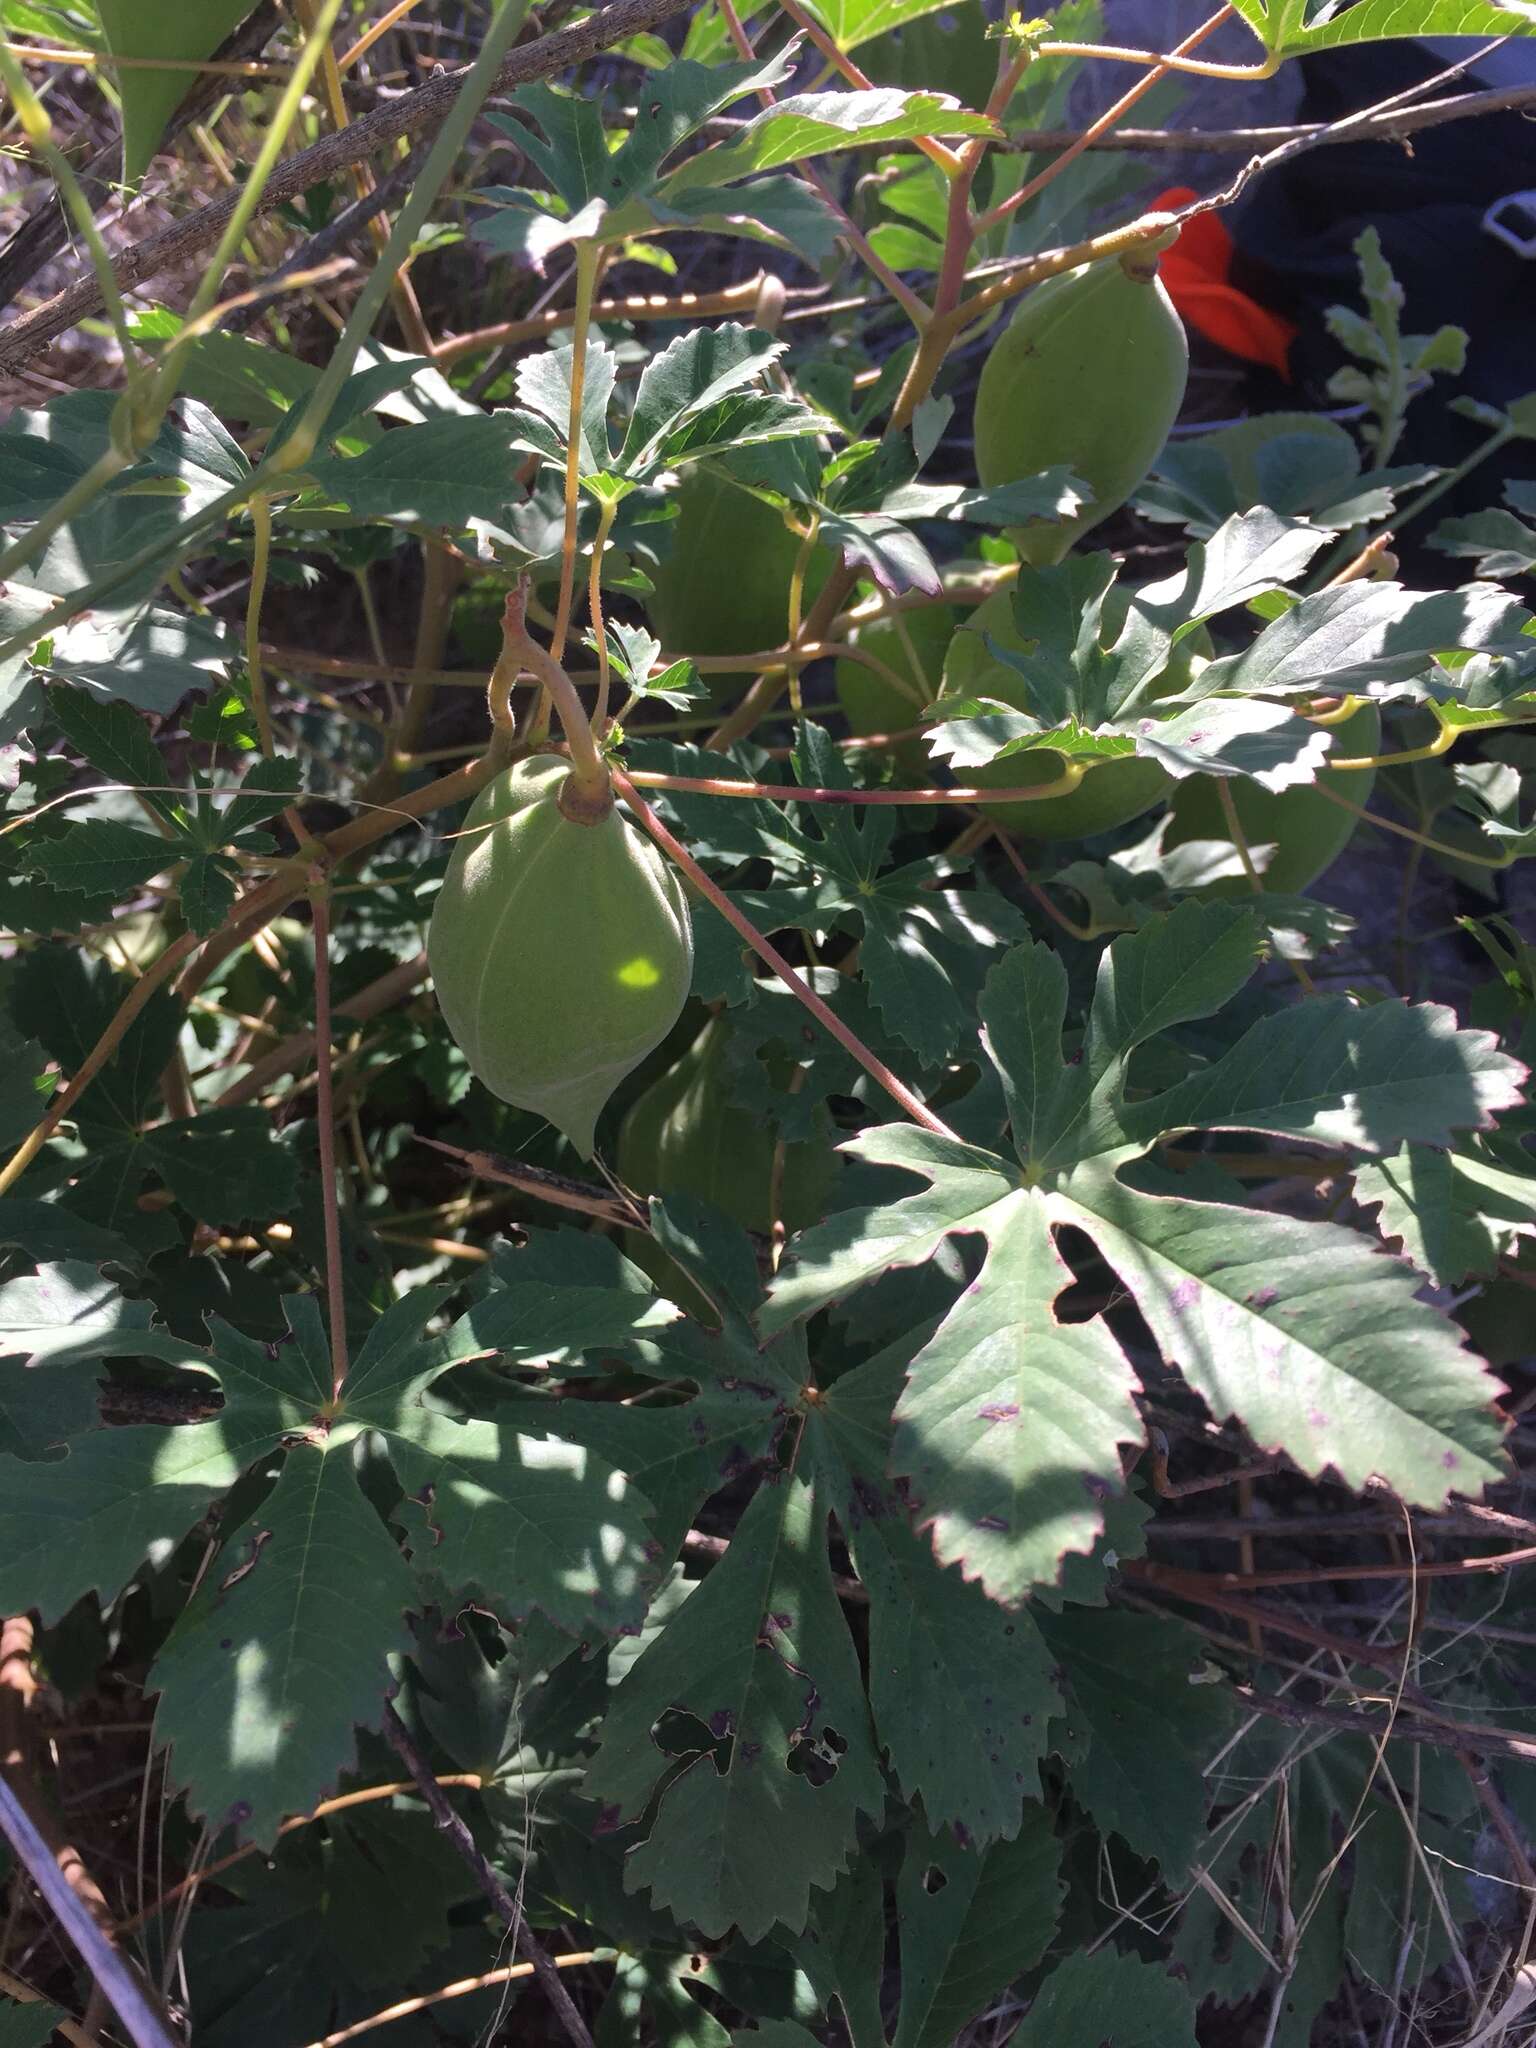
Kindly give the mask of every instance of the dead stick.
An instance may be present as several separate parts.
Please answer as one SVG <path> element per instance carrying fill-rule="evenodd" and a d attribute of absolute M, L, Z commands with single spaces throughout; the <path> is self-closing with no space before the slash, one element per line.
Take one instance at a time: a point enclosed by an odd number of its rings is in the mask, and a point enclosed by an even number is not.
<path fill-rule="evenodd" d="M 280 163 L 264 189 L 257 211 L 264 214 L 323 181 L 329 181 L 402 137 L 429 126 L 439 127 L 469 74 L 466 67 L 431 79 Z M 566 69 L 685 10 L 688 0 L 615 0 L 586 19 L 514 50 L 497 73 L 492 90 L 498 93 Z M 120 290 L 129 291 L 167 269 L 182 264 L 217 241 L 232 215 L 239 195 L 232 194 L 189 215 L 158 234 L 133 239 L 113 266 Z M 95 275 L 80 280 L 0 332 L 0 368 L 18 368 L 102 304 Z M 133 213 L 122 223 L 126 234 L 133 236 L 139 223 Z"/>
<path fill-rule="evenodd" d="M 549 1999 L 569 2039 L 580 2048 L 594 2048 L 590 2032 L 565 1987 L 549 1955 L 535 1937 L 521 1909 L 476 1844 L 470 1830 L 446 1796 L 393 1705 L 385 1703 L 383 1731 L 408 1768 L 436 1822 L 469 1869 L 507 1927 L 520 1951 L 533 1966 L 535 1977 Z"/>

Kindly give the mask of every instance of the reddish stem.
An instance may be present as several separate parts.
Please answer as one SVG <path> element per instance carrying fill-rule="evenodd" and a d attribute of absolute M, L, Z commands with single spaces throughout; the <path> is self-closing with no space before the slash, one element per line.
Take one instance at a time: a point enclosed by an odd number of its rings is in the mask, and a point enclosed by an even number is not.
<path fill-rule="evenodd" d="M 992 825 L 991 833 L 1014 868 L 1023 884 L 1042 911 L 1062 929 L 1075 939 L 1085 942 L 1091 939 L 1093 934 L 1076 923 L 1051 900 L 1043 888 L 1035 882 L 1007 832 L 1001 826 Z"/>
<path fill-rule="evenodd" d="M 1170 65 L 1167 61 L 1151 68 L 1037 175 L 975 223 L 977 234 L 983 233 L 1006 220 L 1062 173 L 1079 156 L 1087 150 L 1169 74 Z M 1189 54 L 1232 13 L 1231 5 L 1225 5 L 1188 35 L 1170 55 L 1175 59 Z"/>
<path fill-rule="evenodd" d="M 775 947 L 725 895 L 682 844 L 671 835 L 625 773 L 614 771 L 613 784 L 645 831 L 757 954 L 772 968 L 799 1001 L 915 1123 L 941 1136 L 954 1139 L 955 1135 L 831 1010 Z"/>
<path fill-rule="evenodd" d="M 659 771 L 634 770 L 626 778 L 635 786 L 725 797 L 789 800 L 829 805 L 864 806 L 933 805 L 1026 802 L 1070 794 L 1082 780 L 1082 772 L 1065 774 L 1049 783 L 1020 788 L 987 788 L 973 787 L 864 790 L 737 781 L 718 778 L 677 776 Z"/>

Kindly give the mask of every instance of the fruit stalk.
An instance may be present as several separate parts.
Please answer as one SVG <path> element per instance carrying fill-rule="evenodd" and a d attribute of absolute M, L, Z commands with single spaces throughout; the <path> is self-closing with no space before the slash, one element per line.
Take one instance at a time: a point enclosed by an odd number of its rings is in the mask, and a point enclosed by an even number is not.
<path fill-rule="evenodd" d="M 595 733 L 602 734 L 607 720 L 611 687 L 610 663 L 601 591 L 602 565 L 610 531 L 618 509 L 618 500 L 607 500 L 601 507 L 597 532 L 593 544 L 589 582 L 589 615 L 599 667 L 599 682 L 591 725 Z"/>
<path fill-rule="evenodd" d="M 492 724 L 498 738 L 503 738 L 510 728 L 509 696 L 518 671 L 531 673 L 556 706 L 573 764 L 570 781 L 561 798 L 561 810 L 575 822 L 596 823 L 613 807 L 608 772 L 574 683 L 556 658 L 536 642 L 528 632 L 526 620 L 528 581 L 524 576 L 507 595 L 503 618 L 503 651 L 492 677 L 489 694 Z"/>
<path fill-rule="evenodd" d="M 576 302 L 573 327 L 567 457 L 564 491 L 565 513 L 559 592 L 553 647 L 556 662 L 563 657 L 573 601 L 578 534 L 582 429 L 586 360 L 595 287 L 603 255 L 601 243 L 584 238 L 575 244 Z"/>

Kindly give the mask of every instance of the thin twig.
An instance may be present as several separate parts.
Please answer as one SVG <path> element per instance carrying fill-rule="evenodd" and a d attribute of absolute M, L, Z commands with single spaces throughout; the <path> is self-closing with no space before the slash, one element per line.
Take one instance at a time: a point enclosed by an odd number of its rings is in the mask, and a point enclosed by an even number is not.
<path fill-rule="evenodd" d="M 265 213 L 324 181 L 331 181 L 405 135 L 441 125 L 468 77 L 468 67 L 432 78 L 399 98 L 377 107 L 344 130 L 328 134 L 279 165 L 263 191 L 256 212 Z M 499 69 L 492 90 L 500 93 L 556 73 L 686 10 L 689 0 L 611 0 L 611 4 L 571 27 L 552 32 L 512 52 Z M 217 240 L 236 210 L 238 191 L 200 209 L 157 234 L 137 237 L 137 213 L 129 213 L 123 224 L 128 245 L 112 265 L 120 290 L 129 291 L 169 268 L 182 264 Z M 78 281 L 0 332 L 0 368 L 18 368 L 101 304 L 99 287 L 94 276 Z"/>
<path fill-rule="evenodd" d="M 1181 154 L 1247 154 L 1292 143 L 1319 146 L 1361 140 L 1399 141 L 1421 130 L 1460 120 L 1536 107 L 1536 86 L 1525 85 L 1468 93 L 1408 110 L 1373 114 L 1344 134 L 1337 134 L 1337 123 L 1314 123 L 1222 129 L 1117 129 L 1093 136 L 1084 146 L 1094 150 Z M 1065 148 L 1081 140 L 1085 132 L 1068 128 L 1015 131 L 1001 147 L 1018 154 Z"/>
<path fill-rule="evenodd" d="M 1390 1736 L 1391 1740 L 1459 1750 L 1470 1747 L 1525 1760 L 1536 1759 L 1536 1741 L 1493 1730 L 1480 1730 L 1475 1738 L 1454 1723 L 1439 1725 L 1400 1714 L 1390 1720 L 1374 1718 L 1351 1708 L 1304 1704 L 1259 1693 L 1239 1683 L 1232 1688 L 1237 1699 L 1249 1709 L 1296 1726 L 1328 1726 L 1378 1742 Z"/>
<path fill-rule="evenodd" d="M 337 2048 L 360 2035 L 450 2000 L 492 1987 L 524 1979 L 536 1972 L 531 1962 L 500 1966 L 479 1975 L 454 1981 L 434 1991 L 401 2001 L 309 2044 L 309 2048 Z M 616 1952 L 610 1950 L 589 1950 L 551 1957 L 552 1966 L 557 1970 L 588 1966 L 611 1959 Z"/>
<path fill-rule="evenodd" d="M 530 1965 L 570 2040 L 579 2048 L 593 2048 L 592 2036 L 560 1978 L 552 1959 L 533 1933 L 521 1909 L 475 1842 L 472 1833 L 446 1796 L 392 1703 L 385 1703 L 383 1731 L 408 1768 L 439 1827 L 469 1869 Z"/>
<path fill-rule="evenodd" d="M 747 782 L 729 778 L 690 777 L 649 770 L 629 770 L 628 779 L 635 787 L 680 791 L 725 798 L 756 798 L 837 806 L 933 806 L 1034 801 L 1067 795 L 1077 788 L 1086 770 L 1077 762 L 1066 773 L 1048 783 L 1016 788 L 955 787 L 853 789 Z"/>
<path fill-rule="evenodd" d="M 745 281 L 711 293 L 635 294 L 595 301 L 591 314 L 593 322 L 648 320 L 692 320 L 750 311 L 760 292 L 763 272 Z M 543 338 L 574 321 L 575 307 L 552 307 L 540 312 L 450 337 L 435 346 L 434 361 L 445 367 L 467 355 Z M 811 299 L 822 294 L 820 287 L 800 295 Z"/>
<path fill-rule="evenodd" d="M 469 1177 L 512 1187 L 541 1201 L 624 1228 L 646 1231 L 650 1228 L 648 1213 L 618 1193 L 484 1150 L 467 1150 L 417 1133 L 415 1141 L 449 1157 Z"/>
<path fill-rule="evenodd" d="M 953 1139 L 955 1135 L 830 1009 L 785 958 L 718 887 L 644 801 L 629 776 L 615 772 L 613 784 L 646 832 L 822 1025 L 913 1121 L 938 1135 Z"/>

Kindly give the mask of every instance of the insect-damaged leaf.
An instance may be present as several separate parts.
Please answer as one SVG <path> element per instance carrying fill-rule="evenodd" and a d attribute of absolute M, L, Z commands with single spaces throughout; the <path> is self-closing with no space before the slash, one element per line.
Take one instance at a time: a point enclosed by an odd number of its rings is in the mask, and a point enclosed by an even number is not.
<path fill-rule="evenodd" d="M 662 1779 L 668 1779 L 644 1841 L 628 1858 L 626 1883 L 713 1937 L 736 1925 L 748 1940 L 761 1939 L 777 1921 L 803 1926 L 812 1886 L 830 1886 L 851 1852 L 856 1814 L 879 1812 L 884 1797 L 857 1660 L 833 1588 L 826 1546 L 828 1503 L 816 1484 L 788 1478 L 758 1489 L 725 1556 L 641 1657 L 615 1693 L 587 1786 L 610 1826 L 640 1817 Z"/>
<path fill-rule="evenodd" d="M 285 1816 L 312 1808 L 354 1761 L 356 1726 L 377 1726 L 391 1682 L 388 1659 L 411 1647 L 403 1611 L 420 1600 L 412 1573 L 357 1481 L 349 1453 L 300 1444 L 288 1453 L 275 1488 L 222 1550 L 152 1667 L 147 1684 L 163 1693 L 155 1724 L 156 1742 L 170 1745 L 172 1778 L 190 1788 L 190 1807 L 217 1832 L 232 1823 L 260 1844 L 271 1845 Z"/>

